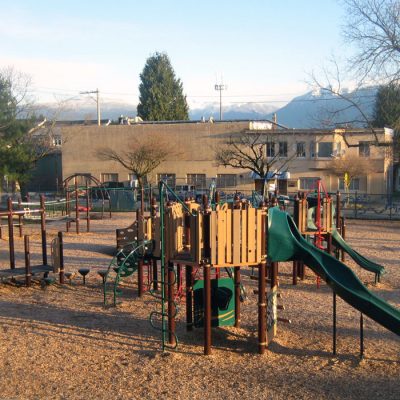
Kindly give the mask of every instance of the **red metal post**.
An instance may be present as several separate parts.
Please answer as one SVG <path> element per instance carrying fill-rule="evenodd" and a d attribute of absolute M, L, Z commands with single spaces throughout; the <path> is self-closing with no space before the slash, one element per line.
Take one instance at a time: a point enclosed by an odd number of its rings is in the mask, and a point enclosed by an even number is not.
<path fill-rule="evenodd" d="M 158 272 L 157 259 L 153 259 L 153 290 L 158 290 Z"/>
<path fill-rule="evenodd" d="M 78 234 L 80 233 L 79 228 L 79 218 L 80 220 L 79 213 L 79 201 L 78 190 L 78 186 L 77 177 L 74 178 L 75 188 L 75 213 L 76 233 Z"/>
<path fill-rule="evenodd" d="M 71 222 L 70 224 L 69 218 L 71 217 L 70 200 L 70 193 L 68 189 L 68 188 L 67 184 L 65 187 L 66 193 L 66 214 L 67 218 L 66 227 L 66 231 L 69 232 L 70 226 Z"/>
<path fill-rule="evenodd" d="M 292 279 L 292 283 L 293 285 L 297 285 L 298 266 L 298 261 L 294 260 L 293 263 L 293 268 Z"/>
<path fill-rule="evenodd" d="M 143 261 L 141 258 L 138 262 L 138 297 L 142 297 L 143 295 L 144 290 L 143 289 Z"/>
<path fill-rule="evenodd" d="M 90 205 L 89 196 L 90 196 L 89 189 L 87 181 L 86 182 L 86 216 L 87 228 L 87 232 L 90 232 L 90 208 L 89 210 Z"/>
<path fill-rule="evenodd" d="M 58 232 L 59 243 L 60 263 L 59 280 L 60 284 L 64 284 L 65 282 L 64 260 L 63 247 L 63 235 L 61 231 Z"/>
<path fill-rule="evenodd" d="M 47 243 L 46 228 L 46 224 L 45 203 L 45 199 L 44 195 L 40 195 L 40 205 L 41 225 L 41 233 L 42 251 L 42 255 L 43 265 L 47 265 L 48 262 L 47 257 Z"/>
<path fill-rule="evenodd" d="M 186 285 L 186 327 L 187 331 L 189 331 L 193 330 L 193 267 L 189 265 L 186 265 L 186 277 L 185 281 Z"/>
<path fill-rule="evenodd" d="M 29 287 L 31 286 L 31 272 L 30 255 L 29 236 L 25 234 L 24 238 L 24 242 L 25 262 L 25 278 L 26 286 Z"/>
<path fill-rule="evenodd" d="M 10 196 L 7 201 L 8 209 L 8 223 L 9 243 L 9 251 L 10 267 L 11 269 L 15 269 L 15 253 L 14 240 L 13 219 L 13 215 L 12 200 Z"/>

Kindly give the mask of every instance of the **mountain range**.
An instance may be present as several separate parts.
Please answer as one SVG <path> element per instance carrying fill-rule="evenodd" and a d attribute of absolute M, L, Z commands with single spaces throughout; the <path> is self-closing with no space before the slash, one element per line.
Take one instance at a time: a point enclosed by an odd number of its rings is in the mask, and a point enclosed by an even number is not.
<path fill-rule="evenodd" d="M 343 92 L 343 97 L 334 95 L 326 91 L 310 92 L 294 98 L 280 109 L 276 104 L 250 103 L 243 103 L 223 106 L 223 120 L 255 120 L 272 119 L 275 112 L 278 124 L 293 128 L 326 128 L 341 124 L 349 124 L 353 126 L 365 125 L 365 117 L 371 118 L 373 111 L 377 90 L 375 86 L 354 91 L 347 91 Z M 52 104 L 39 104 L 36 113 L 59 120 L 92 120 L 97 118 L 95 103 L 91 101 L 83 101 L 70 102 L 62 107 Z M 116 121 L 121 115 L 132 117 L 136 116 L 136 105 L 122 102 L 101 102 L 101 118 Z M 199 120 L 203 118 L 207 120 L 211 117 L 215 120 L 219 120 L 219 105 L 213 104 L 206 104 L 200 108 L 190 109 L 190 120 Z M 351 106 L 351 102 L 357 103 L 358 108 Z M 344 96 L 351 101 L 344 100 Z"/>

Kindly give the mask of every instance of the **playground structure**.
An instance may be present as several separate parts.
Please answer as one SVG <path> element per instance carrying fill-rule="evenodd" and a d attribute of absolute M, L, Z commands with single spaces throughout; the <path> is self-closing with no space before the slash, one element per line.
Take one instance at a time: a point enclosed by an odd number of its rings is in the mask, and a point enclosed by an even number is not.
<path fill-rule="evenodd" d="M 66 216 L 66 229 L 68 233 L 72 223 L 75 223 L 76 233 L 80 234 L 80 221 L 82 220 L 86 221 L 86 231 L 90 233 L 90 223 L 93 212 L 93 194 L 100 198 L 101 204 L 100 219 L 103 219 L 105 214 L 105 202 L 108 201 L 108 211 L 110 219 L 112 215 L 108 191 L 98 179 L 88 174 L 80 174 L 76 173 L 66 178 L 63 182 L 63 186 L 66 197 L 66 208 L 65 212 Z M 84 185 L 79 185 L 79 181 L 83 181 Z M 80 216 L 82 212 L 85 216 Z M 70 185 L 72 181 L 74 185 Z"/>
<path fill-rule="evenodd" d="M 152 277 L 148 284 L 149 293 L 159 300 L 159 309 L 152 312 L 150 316 L 150 323 L 162 332 L 162 348 L 175 347 L 178 343 L 175 331 L 175 319 L 177 312 L 177 302 L 184 296 L 186 301 L 186 322 L 187 330 L 191 330 L 195 327 L 204 327 L 204 354 L 211 354 L 211 326 L 231 325 L 240 326 L 240 303 L 244 296 L 244 291 L 241 283 L 240 268 L 246 266 L 258 268 L 259 272 L 259 330 L 259 353 L 265 352 L 267 340 L 272 340 L 276 329 L 276 318 L 270 318 L 267 330 L 266 271 L 267 267 L 266 250 L 267 213 L 265 207 L 257 209 L 237 199 L 231 204 L 219 204 L 218 192 L 209 203 L 207 196 L 203 196 L 203 204 L 199 205 L 192 200 L 182 201 L 164 182 L 159 186 L 160 199 L 159 214 L 154 199 L 150 216 L 145 216 L 138 211 L 136 222 L 126 229 L 117 230 L 117 245 L 120 249 L 105 272 L 104 299 L 106 304 L 108 274 L 115 270 L 116 276 L 114 282 L 114 303 L 115 305 L 120 279 L 138 271 L 139 296 L 143 295 L 143 269 L 146 264 L 149 268 L 148 275 Z M 273 273 L 272 288 L 269 303 L 272 315 L 276 307 L 277 277 Z M 160 275 L 157 270 L 157 260 L 160 260 Z M 185 289 L 183 285 L 183 275 L 185 279 Z M 170 200 L 166 201 L 166 192 Z M 277 266 L 271 266 L 276 272 Z"/>
<path fill-rule="evenodd" d="M 40 208 L 33 210 L 14 210 L 11 198 L 8 199 L 7 206 L 7 211 L 0 211 L 0 218 L 7 217 L 8 225 L 9 259 L 9 264 L 10 268 L 0 270 L 0 278 L 5 279 L 25 276 L 25 282 L 26 286 L 30 286 L 32 276 L 43 274 L 46 280 L 49 273 L 59 274 L 59 279 L 60 283 L 64 283 L 64 270 L 63 241 L 62 232 L 58 233 L 57 237 L 52 240 L 51 245 L 51 253 L 52 265 L 48 264 L 46 220 L 45 198 L 41 195 L 40 202 Z M 30 216 L 33 214 L 40 219 L 41 240 L 42 260 L 42 264 L 32 266 L 30 259 L 30 244 L 29 235 L 24 235 L 24 251 L 25 267 L 16 267 L 14 232 L 14 217 L 18 218 L 19 236 L 22 237 L 22 220 L 20 220 L 28 214 Z"/>
<path fill-rule="evenodd" d="M 302 236 L 309 239 L 312 238 L 314 244 L 317 248 L 324 249 L 330 253 L 334 251 L 336 258 L 340 259 L 344 263 L 346 253 L 362 268 L 374 273 L 375 277 L 375 283 L 379 281 L 384 271 L 384 267 L 366 258 L 350 247 L 345 241 L 346 231 L 345 219 L 341 214 L 341 196 L 340 192 L 336 192 L 336 204 L 334 204 L 332 197 L 325 192 L 322 182 L 318 181 L 316 191 L 312 196 L 303 193 L 299 193 L 295 199 L 294 214 L 293 218 Z M 295 260 L 293 268 L 293 283 L 296 284 L 298 273 L 303 279 L 304 273 L 304 263 Z"/>
<path fill-rule="evenodd" d="M 123 245 L 107 271 L 106 276 L 113 270 L 117 273 L 114 288 L 114 305 L 120 279 L 138 271 L 139 296 L 143 295 L 143 266 L 148 264 L 148 287 L 150 294 L 159 300 L 159 308 L 150 314 L 151 325 L 162 332 L 162 349 L 175 348 L 178 343 L 176 328 L 177 302 L 185 296 L 186 302 L 186 326 L 188 331 L 198 327 L 204 327 L 204 354 L 211 354 L 211 334 L 213 326 L 240 326 L 241 275 L 240 269 L 247 266 L 258 269 L 258 288 L 255 292 L 258 296 L 258 350 L 261 355 L 277 332 L 278 288 L 278 266 L 280 261 L 293 261 L 293 283 L 297 284 L 297 276 L 304 278 L 304 266 L 309 267 L 333 289 L 334 296 L 333 311 L 333 351 L 336 355 L 336 294 L 360 312 L 360 354 L 363 355 L 363 313 L 397 334 L 400 334 L 400 312 L 369 292 L 352 271 L 339 260 L 345 251 L 362 267 L 375 273 L 378 278 L 383 271 L 383 267 L 367 259 L 349 247 L 344 240 L 346 224 L 340 214 L 340 193 L 337 194 L 335 211 L 332 199 L 319 185 L 314 201 L 301 193 L 295 200 L 294 221 L 283 211 L 279 210 L 277 198 L 270 198 L 269 204 L 261 203 L 259 208 L 254 208 L 247 202 L 236 199 L 231 204 L 220 204 L 217 191 L 214 199 L 210 203 L 205 195 L 201 206 L 189 200 L 184 202 L 175 195 L 165 183 L 159 183 L 160 202 L 158 214 L 154 200 L 150 217 L 138 212 L 136 224 L 131 225 L 133 243 Z M 266 282 L 272 284 L 267 297 Z M 157 259 L 160 263 L 160 275 L 157 270 Z M 165 192 L 169 194 L 167 203 Z M 182 284 L 185 275 L 185 288 Z"/>

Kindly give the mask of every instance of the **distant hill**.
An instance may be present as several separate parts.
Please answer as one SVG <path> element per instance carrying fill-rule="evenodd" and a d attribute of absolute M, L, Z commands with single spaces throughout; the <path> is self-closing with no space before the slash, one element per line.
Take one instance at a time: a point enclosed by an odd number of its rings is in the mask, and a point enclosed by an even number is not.
<path fill-rule="evenodd" d="M 292 100 L 282 108 L 267 104 L 243 103 L 223 106 L 223 120 L 238 120 L 242 119 L 255 120 L 271 119 L 274 111 L 277 115 L 278 123 L 291 128 L 326 128 L 345 123 L 355 126 L 359 126 L 365 123 L 359 111 L 353 107 L 349 107 L 350 103 L 327 92 L 314 93 L 309 92 Z M 42 104 L 37 106 L 37 114 L 41 114 L 49 118 L 55 118 L 59 120 L 91 120 L 96 119 L 96 104 L 91 100 L 85 100 L 69 102 L 60 108 L 54 104 Z M 136 116 L 136 105 L 123 102 L 101 102 L 101 118 L 116 121 L 122 115 L 132 117 Z M 349 92 L 345 95 L 357 103 L 368 117 L 372 115 L 377 87 L 371 87 L 354 92 Z M 196 120 L 213 118 L 219 120 L 219 105 L 215 104 L 207 104 L 200 108 L 194 108 L 190 110 L 190 120 Z M 338 109 L 343 111 L 337 113 Z"/>
<path fill-rule="evenodd" d="M 291 128 L 329 128 L 341 124 L 346 124 L 356 126 L 365 125 L 365 119 L 357 108 L 351 106 L 349 102 L 327 92 L 322 91 L 318 93 L 309 92 L 304 95 L 295 98 L 283 107 L 276 111 L 278 123 L 282 124 Z M 372 118 L 373 109 L 375 102 L 375 98 L 377 91 L 376 86 L 346 93 L 346 97 L 354 101 L 368 118 Z"/>
<path fill-rule="evenodd" d="M 223 119 L 229 120 L 242 119 L 257 120 L 270 118 L 272 114 L 278 107 L 271 105 L 247 103 L 239 104 L 223 106 Z M 203 116 L 206 120 L 212 117 L 216 120 L 219 120 L 219 105 L 213 104 L 209 104 L 199 108 L 190 110 L 190 119 L 195 120 L 200 120 Z"/>

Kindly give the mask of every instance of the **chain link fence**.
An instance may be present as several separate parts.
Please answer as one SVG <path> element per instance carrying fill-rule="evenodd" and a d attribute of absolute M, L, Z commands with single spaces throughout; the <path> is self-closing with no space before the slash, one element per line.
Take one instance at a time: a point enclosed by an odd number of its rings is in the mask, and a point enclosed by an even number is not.
<path fill-rule="evenodd" d="M 341 193 L 341 199 L 342 213 L 346 218 L 363 219 L 400 220 L 400 196 L 383 194 L 367 194 L 355 192 L 353 193 Z M 141 191 L 136 189 L 128 188 L 109 188 L 107 191 L 106 201 L 111 203 L 111 210 L 114 212 L 131 212 L 140 209 L 141 205 Z M 258 206 L 262 198 L 261 194 L 253 190 L 241 190 L 229 189 L 229 190 L 219 190 L 221 201 L 231 203 L 236 195 L 243 199 L 250 201 L 253 206 Z M 286 209 L 289 213 L 293 213 L 294 198 L 297 192 L 293 192 L 286 195 L 279 195 L 278 199 L 281 207 Z M 199 204 L 202 200 L 203 193 L 209 195 L 208 190 L 194 191 L 177 191 L 177 195 L 183 200 L 187 197 L 193 197 Z M 5 209 L 7 204 L 7 198 L 10 197 L 16 202 L 20 198 L 20 194 L 2 193 L 0 208 Z M 91 196 L 91 206 L 93 211 L 102 206 L 100 197 L 93 192 Z M 144 192 L 144 199 L 145 211 L 150 211 L 150 203 L 151 191 L 147 187 Z M 46 201 L 54 201 L 62 198 L 63 196 L 54 192 L 45 193 Z M 30 201 L 39 201 L 39 193 L 30 193 Z M 152 193 L 158 200 L 158 189 L 153 187 Z M 335 202 L 336 200 L 336 193 L 330 193 Z M 105 208 L 108 209 L 108 203 Z"/>

